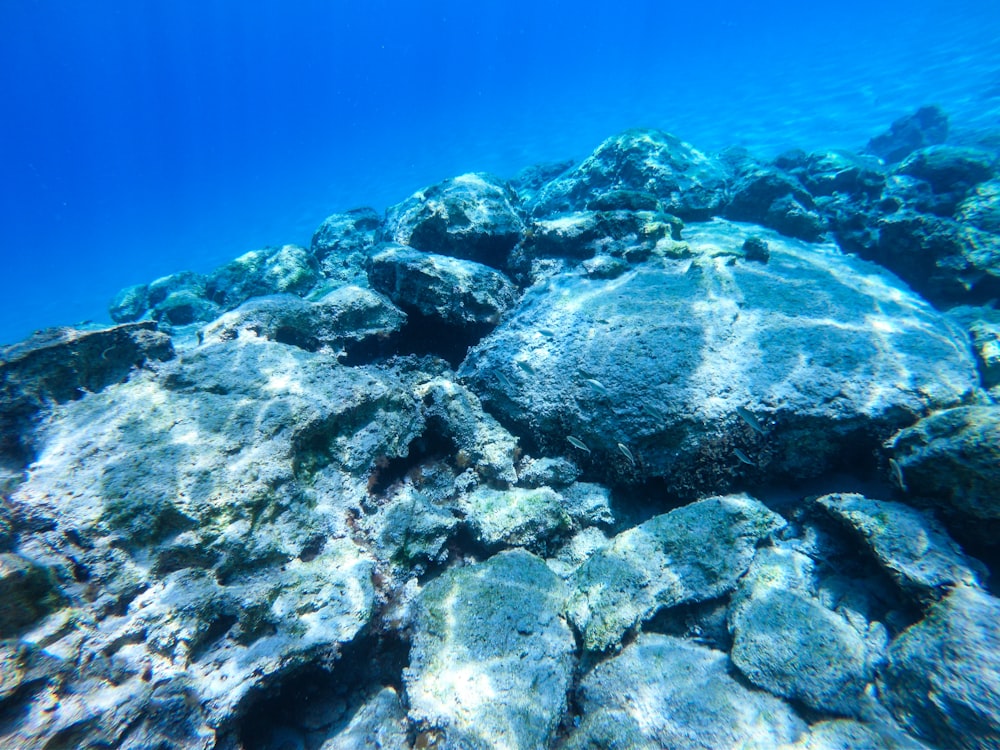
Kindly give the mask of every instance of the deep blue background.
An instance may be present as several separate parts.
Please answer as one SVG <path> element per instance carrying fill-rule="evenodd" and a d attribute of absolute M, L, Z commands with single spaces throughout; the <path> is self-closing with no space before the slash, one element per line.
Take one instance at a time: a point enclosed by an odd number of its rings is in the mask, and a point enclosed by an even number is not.
<path fill-rule="evenodd" d="M 1000 4 L 995 0 L 946 0 L 818 3 L 784 2 L 593 2 L 498 0 L 424 2 L 284 0 L 155 0 L 89 2 L 2 0 L 0 4 L 0 166 L 0 344 L 43 326 L 106 318 L 105 305 L 120 287 L 183 269 L 207 270 L 252 248 L 287 242 L 306 243 L 326 214 L 363 204 L 382 209 L 430 182 L 467 171 L 488 170 L 508 176 L 532 162 L 584 156 L 604 138 L 632 125 L 664 127 L 707 151 L 737 143 L 767 154 L 790 148 L 856 147 L 911 108 L 936 101 L 951 112 L 954 125 L 996 126 L 1000 101 Z"/>

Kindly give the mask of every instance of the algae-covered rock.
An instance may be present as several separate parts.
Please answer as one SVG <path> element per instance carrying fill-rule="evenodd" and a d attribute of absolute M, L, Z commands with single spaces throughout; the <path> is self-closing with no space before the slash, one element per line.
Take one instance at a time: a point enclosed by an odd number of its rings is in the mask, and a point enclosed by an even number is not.
<path fill-rule="evenodd" d="M 955 405 L 970 396 L 979 378 L 963 332 L 883 270 L 844 255 L 830 245 L 809 245 L 750 227 L 714 222 L 685 229 L 692 257 L 639 264 L 613 280 L 588 279 L 575 272 L 558 273 L 532 287 L 499 327 L 471 350 L 458 372 L 499 419 L 532 438 L 545 455 L 567 455 L 600 478 L 617 481 L 663 476 L 671 490 L 688 497 L 734 487 L 741 478 L 817 476 L 851 458 L 868 462 L 877 444 L 871 434 L 897 429 L 931 408 Z M 742 242 L 752 235 L 765 237 L 771 252 L 767 265 L 743 260 Z"/>
<path fill-rule="evenodd" d="M 938 106 L 924 106 L 910 114 L 893 121 L 889 130 L 874 137 L 868 143 L 867 150 L 891 163 L 899 162 L 915 150 L 927 146 L 943 143 L 948 133 L 948 117 Z"/>
<path fill-rule="evenodd" d="M 727 173 L 715 160 L 672 135 L 656 130 L 633 129 L 606 140 L 580 165 L 544 185 L 526 207 L 534 217 L 545 217 L 564 212 L 582 210 L 624 190 L 642 192 L 654 197 L 665 211 L 685 219 L 704 219 L 717 212 L 723 204 Z"/>
<path fill-rule="evenodd" d="M 746 687 L 729 675 L 726 653 L 698 646 L 684 640 L 656 634 L 642 634 L 618 655 L 598 665 L 581 683 L 579 700 L 583 715 L 579 726 L 570 736 L 565 745 L 566 750 L 593 750 L 616 747 L 681 750 L 707 748 L 741 748 L 772 749 L 783 743 L 795 741 L 807 728 L 791 707 L 772 695 Z"/>
<path fill-rule="evenodd" d="M 416 313 L 439 322 L 457 326 L 473 326 L 494 325 L 516 299 L 516 289 L 503 274 L 485 265 L 440 254 L 419 251 L 400 245 L 385 245 L 373 256 L 369 270 L 369 280 L 372 287 L 385 295 L 407 312 Z"/>
<path fill-rule="evenodd" d="M 572 669 L 573 636 L 560 614 L 565 595 L 564 585 L 542 560 L 519 549 L 498 554 L 483 563 L 452 569 L 428 584 L 419 599 L 409 666 L 404 674 L 410 705 L 409 715 L 421 732 L 443 737 L 444 747 L 464 748 L 529 749 L 545 747 L 553 738 L 565 710 Z"/>
<path fill-rule="evenodd" d="M 401 203 L 389 208 L 381 235 L 384 240 L 408 245 L 418 250 L 473 261 L 496 268 L 504 266 L 508 254 L 521 237 L 524 230 L 517 194 L 503 181 L 489 174 L 475 173 L 449 179 L 420 191 Z"/>
<path fill-rule="evenodd" d="M 318 272 L 316 261 L 306 249 L 295 245 L 285 245 L 279 248 L 271 248 L 249 252 L 210 273 L 205 280 L 205 297 L 226 310 L 234 308 L 252 297 L 280 294 L 305 294 L 317 282 Z"/>
<path fill-rule="evenodd" d="M 842 715 L 859 716 L 871 702 L 865 694 L 885 649 L 885 631 L 880 625 L 867 623 L 863 617 L 846 617 L 845 613 L 828 609 L 816 595 L 812 560 L 801 553 L 782 549 L 764 549 L 758 553 L 731 604 L 729 621 L 733 635 L 732 662 L 750 681 L 774 694 L 798 700 L 815 709 Z"/>
<path fill-rule="evenodd" d="M 385 687 L 357 710 L 348 725 L 321 744 L 317 750 L 367 750 L 372 747 L 381 750 L 410 750 L 411 746 L 408 735 L 408 727 L 405 711 L 402 706 L 397 692 L 392 687 Z"/>
<path fill-rule="evenodd" d="M 959 586 L 947 597 L 931 607 L 924 618 L 893 641 L 883 679 L 885 700 L 900 723 L 918 736 L 938 746 L 965 750 L 1000 746 L 1000 600 L 976 589 Z"/>
<path fill-rule="evenodd" d="M 1000 522 L 1000 406 L 983 405 L 948 409 L 931 415 L 897 434 L 891 443 L 894 459 L 899 469 L 903 485 L 908 492 L 934 499 L 947 511 L 968 522 L 983 521 Z"/>
<path fill-rule="evenodd" d="M 598 551 L 577 570 L 573 580 L 573 592 L 567 605 L 570 620 L 582 635 L 584 648 L 594 651 L 603 651 L 618 645 L 628 631 L 663 608 L 717 597 L 733 589 L 752 561 L 757 543 L 785 524 L 781 518 L 746 494 L 706 499 L 656 517 L 616 536 L 608 546 Z"/>
<path fill-rule="evenodd" d="M 848 719 L 822 720 L 810 726 L 808 732 L 794 744 L 781 746 L 779 750 L 858 750 L 862 748 L 866 750 L 930 750 L 927 746 L 887 723 L 867 724 Z"/>
<path fill-rule="evenodd" d="M 328 216 L 313 235 L 310 249 L 319 264 L 320 274 L 326 282 L 336 285 L 367 285 L 366 265 L 376 242 L 376 236 L 382 222 L 382 216 L 372 208 L 360 208 Z"/>
<path fill-rule="evenodd" d="M 816 499 L 816 504 L 849 529 L 861 542 L 869 547 L 880 563 L 898 584 L 918 600 L 929 601 L 942 597 L 956 585 L 977 586 L 986 574 L 982 564 L 967 557 L 937 521 L 926 513 L 899 503 L 869 499 L 859 494 L 832 494 Z"/>
<path fill-rule="evenodd" d="M 521 546 L 536 552 L 541 552 L 564 536 L 571 528 L 572 520 L 564 509 L 561 496 L 550 488 L 497 490 L 480 488 L 464 497 L 461 506 L 478 540 L 489 547 L 504 546 Z"/>

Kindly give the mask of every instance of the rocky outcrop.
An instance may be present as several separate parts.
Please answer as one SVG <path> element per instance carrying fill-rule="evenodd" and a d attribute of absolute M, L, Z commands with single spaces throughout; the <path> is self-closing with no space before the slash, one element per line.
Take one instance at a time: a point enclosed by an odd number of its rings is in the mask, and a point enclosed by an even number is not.
<path fill-rule="evenodd" d="M 382 216 L 372 208 L 359 208 L 344 213 L 334 214 L 326 218 L 313 235 L 310 248 L 313 256 L 319 265 L 320 272 L 326 284 L 335 285 L 365 285 L 367 281 L 366 266 L 377 240 L 377 233 L 382 223 Z"/>
<path fill-rule="evenodd" d="M 560 613 L 565 595 L 564 585 L 541 559 L 519 550 L 499 553 L 480 565 L 454 569 L 429 584 L 420 595 L 410 662 L 405 674 L 411 717 L 417 724 L 418 744 L 502 749 L 544 747 L 550 743 L 565 712 L 572 667 L 573 637 Z"/>
<path fill-rule="evenodd" d="M 861 457 L 863 444 L 875 449 L 871 435 L 903 426 L 928 409 L 962 403 L 979 383 L 974 361 L 962 333 L 889 274 L 841 254 L 834 247 L 802 243 L 723 221 L 685 229 L 690 258 L 653 259 L 612 280 L 584 278 L 571 271 L 556 274 L 530 288 L 511 315 L 470 353 L 459 371 L 494 413 L 534 452 L 568 455 L 595 474 L 610 479 L 665 477 L 672 491 L 693 495 L 732 486 L 739 477 L 808 477 L 830 470 L 846 455 Z M 771 257 L 767 264 L 745 261 L 743 244 L 749 236 L 765 236 Z"/>
<path fill-rule="evenodd" d="M 868 144 L 867 150 L 891 163 L 899 162 L 915 150 L 927 146 L 943 143 L 948 135 L 948 117 L 939 107 L 933 106 L 922 107 L 912 114 L 902 117 L 893 122 L 889 130 L 871 139 Z"/>

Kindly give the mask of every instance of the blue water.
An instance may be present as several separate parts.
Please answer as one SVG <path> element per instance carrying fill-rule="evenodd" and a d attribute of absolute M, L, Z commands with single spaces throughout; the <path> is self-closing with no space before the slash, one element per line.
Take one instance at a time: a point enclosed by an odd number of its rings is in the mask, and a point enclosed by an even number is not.
<path fill-rule="evenodd" d="M 314 228 L 330 213 L 364 204 L 383 209 L 426 184 L 466 171 L 487 170 L 507 176 L 534 162 L 584 156 L 604 138 L 632 125 L 661 127 L 709 151 L 738 143 L 766 155 L 790 148 L 857 148 L 899 116 L 925 103 L 941 104 L 955 126 L 1000 128 L 1000 4 L 995 0 L 946 0 L 817 3 L 702 0 L 698 3 L 489 0 L 408 2 L 383 0 L 139 0 L 127 3 L 5 0 L 0 5 L 0 161 L 3 178 L 0 199 L 0 343 L 15 341 L 38 327 L 107 319 L 106 304 L 120 287 L 183 269 L 207 270 L 250 249 L 286 242 L 307 244 Z"/>

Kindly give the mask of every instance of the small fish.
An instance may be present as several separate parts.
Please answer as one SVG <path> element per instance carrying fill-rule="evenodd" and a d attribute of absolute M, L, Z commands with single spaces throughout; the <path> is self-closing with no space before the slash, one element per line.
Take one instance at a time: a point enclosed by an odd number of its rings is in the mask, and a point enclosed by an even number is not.
<path fill-rule="evenodd" d="M 901 466 L 894 458 L 889 458 L 889 465 L 896 483 L 903 492 L 908 492 L 908 489 L 904 480 L 903 472 Z"/>
<path fill-rule="evenodd" d="M 756 466 L 755 462 L 750 459 L 743 451 L 738 448 L 734 448 L 733 451 L 736 457 L 743 463 L 750 466 Z"/>
<path fill-rule="evenodd" d="M 608 390 L 600 381 L 590 378 L 583 381 L 594 390 L 601 395 L 606 396 L 610 394 Z"/>
<path fill-rule="evenodd" d="M 621 452 L 634 468 L 636 465 L 636 461 L 632 453 L 628 447 L 622 443 L 618 441 L 617 446 Z"/>
<path fill-rule="evenodd" d="M 534 368 L 525 360 L 521 360 L 519 359 L 514 362 L 524 371 L 529 374 L 535 374 Z"/>
<path fill-rule="evenodd" d="M 741 406 L 736 406 L 735 411 L 740 418 L 755 431 L 762 435 L 766 435 L 766 431 L 754 415 L 747 409 Z"/>
<path fill-rule="evenodd" d="M 579 449 L 589 454 L 591 452 L 590 450 L 583 441 L 571 435 L 567 436 L 567 440 L 570 444 Z"/>
<path fill-rule="evenodd" d="M 660 421 L 664 421 L 665 419 L 664 415 L 655 407 L 647 403 L 642 403 L 640 407 L 642 411 L 655 420 Z"/>
<path fill-rule="evenodd" d="M 538 333 L 545 337 L 550 339 L 555 338 L 555 334 L 552 330 L 545 328 L 537 329 Z"/>
<path fill-rule="evenodd" d="M 495 376 L 501 387 L 509 391 L 513 390 L 513 386 L 509 378 L 500 370 L 495 370 Z"/>

